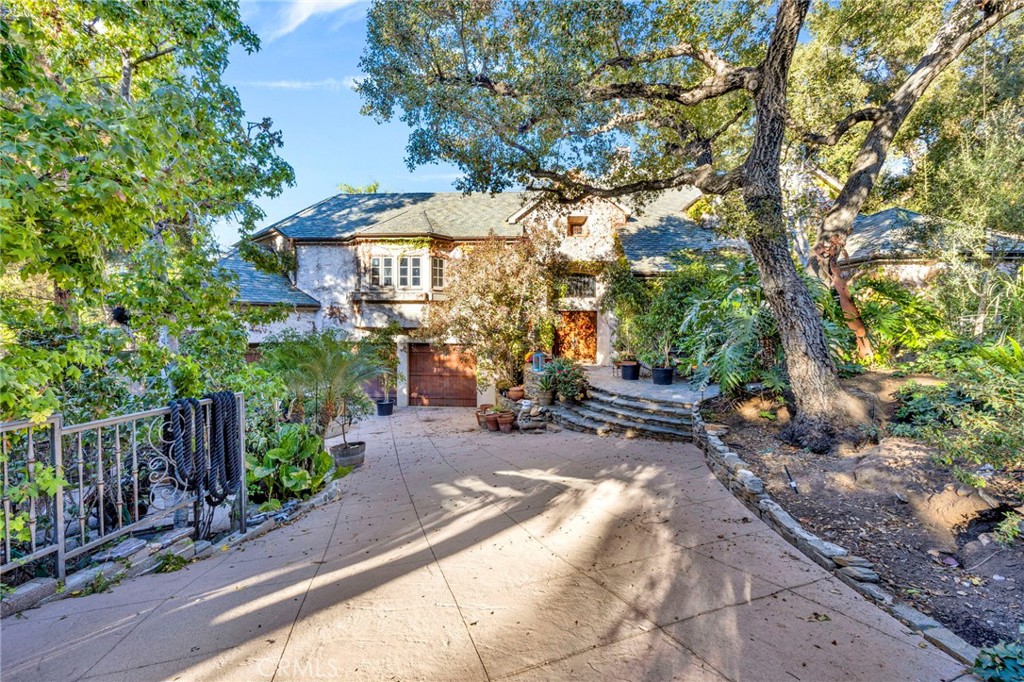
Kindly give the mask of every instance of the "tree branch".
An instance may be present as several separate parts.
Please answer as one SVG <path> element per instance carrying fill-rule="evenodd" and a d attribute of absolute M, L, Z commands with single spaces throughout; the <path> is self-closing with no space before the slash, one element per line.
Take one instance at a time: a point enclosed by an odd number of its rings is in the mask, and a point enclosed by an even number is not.
<path fill-rule="evenodd" d="M 708 47 L 699 48 L 688 42 L 682 42 L 675 45 L 660 49 L 639 53 L 635 55 L 619 55 L 604 62 L 591 74 L 589 80 L 594 79 L 610 68 L 627 68 L 640 64 L 657 62 L 686 56 L 697 60 L 716 74 L 723 75 L 737 69 Z"/>
<path fill-rule="evenodd" d="M 719 97 L 735 90 L 743 89 L 752 90 L 756 81 L 757 69 L 744 67 L 731 70 L 723 74 L 714 74 L 692 87 L 669 83 L 624 82 L 592 86 L 586 90 L 585 97 L 591 101 L 604 101 L 618 99 L 633 99 L 674 102 L 686 106 L 692 106 L 709 99 Z"/>
<path fill-rule="evenodd" d="M 600 187 L 576 178 L 569 174 L 537 169 L 529 171 L 530 175 L 538 179 L 553 181 L 557 187 L 534 188 L 564 197 L 565 193 L 560 188 L 568 188 L 581 195 L 614 198 L 640 192 L 661 191 L 691 185 L 708 194 L 725 194 L 739 187 L 743 181 L 743 173 L 742 166 L 724 173 L 714 171 L 709 163 L 690 170 L 680 172 L 667 178 L 637 181 L 612 188 Z"/>
<path fill-rule="evenodd" d="M 884 112 L 874 123 L 853 163 L 849 177 L 822 222 L 814 252 L 826 267 L 833 264 L 845 246 L 854 221 L 877 180 L 892 142 L 908 115 L 935 78 L 970 45 L 1010 14 L 1024 7 L 1024 0 L 1004 0 L 980 3 L 976 0 L 959 0 L 929 44 L 914 70 L 898 88 L 891 98 L 882 108 Z"/>
<path fill-rule="evenodd" d="M 854 112 L 838 122 L 832 132 L 827 135 L 806 131 L 798 130 L 798 135 L 803 141 L 816 146 L 833 146 L 851 129 L 859 123 L 865 121 L 878 122 L 885 114 L 885 109 L 878 107 L 869 107 Z"/>
<path fill-rule="evenodd" d="M 180 47 L 176 45 L 173 45 L 166 48 L 160 49 L 150 53 L 141 56 L 131 61 L 131 66 L 134 68 L 146 62 L 154 60 L 171 53 L 175 52 Z"/>

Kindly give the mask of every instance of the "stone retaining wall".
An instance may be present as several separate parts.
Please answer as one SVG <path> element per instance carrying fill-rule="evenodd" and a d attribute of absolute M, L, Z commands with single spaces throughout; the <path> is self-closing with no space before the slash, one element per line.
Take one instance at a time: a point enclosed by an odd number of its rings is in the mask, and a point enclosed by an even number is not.
<path fill-rule="evenodd" d="M 697 403 L 693 415 L 693 441 L 704 453 L 707 464 L 721 482 L 748 508 L 789 542 L 822 567 L 830 571 L 845 583 L 886 610 L 892 615 L 918 632 L 929 642 L 964 663 L 973 664 L 979 651 L 933 619 L 906 605 L 898 603 L 889 592 L 878 585 L 879 577 L 870 561 L 862 557 L 850 555 L 846 549 L 820 538 L 807 530 L 767 494 L 762 480 L 751 471 L 750 467 L 717 436 L 709 432 L 699 413 Z"/>

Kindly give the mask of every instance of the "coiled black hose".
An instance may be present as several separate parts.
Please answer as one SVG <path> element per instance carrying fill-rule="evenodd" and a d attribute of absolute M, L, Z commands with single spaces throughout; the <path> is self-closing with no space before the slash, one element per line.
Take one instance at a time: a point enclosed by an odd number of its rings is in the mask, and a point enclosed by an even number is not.
<path fill-rule="evenodd" d="M 187 489 L 196 490 L 205 483 L 207 477 L 205 451 L 205 422 L 200 402 L 194 398 L 173 400 L 169 404 L 169 414 L 164 418 L 163 431 L 164 457 L 175 464 L 175 476 Z"/>
<path fill-rule="evenodd" d="M 242 467 L 240 435 L 241 435 L 236 399 L 233 393 L 226 391 L 203 396 L 211 400 L 210 421 L 210 468 L 206 480 L 207 502 L 212 505 L 220 504 L 231 494 L 235 493 L 239 490 Z"/>

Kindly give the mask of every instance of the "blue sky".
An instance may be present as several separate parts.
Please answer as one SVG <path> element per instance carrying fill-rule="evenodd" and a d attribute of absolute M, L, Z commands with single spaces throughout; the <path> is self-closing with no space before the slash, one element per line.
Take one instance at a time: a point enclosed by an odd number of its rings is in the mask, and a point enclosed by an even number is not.
<path fill-rule="evenodd" d="M 423 167 L 410 174 L 404 161 L 408 128 L 398 120 L 381 126 L 359 113 L 360 99 L 351 86 L 360 75 L 358 63 L 365 41 L 367 3 L 348 0 L 241 0 L 242 19 L 261 36 L 262 50 L 250 56 L 238 49 L 223 79 L 238 90 L 249 121 L 269 116 L 284 135 L 282 155 L 295 169 L 296 184 L 277 198 L 260 202 L 267 215 L 263 225 L 272 223 L 337 192 L 340 181 L 360 186 L 378 180 L 382 191 L 450 191 L 458 170 L 450 166 Z M 223 247 L 235 242 L 238 233 L 233 225 L 221 225 L 216 230 Z"/>

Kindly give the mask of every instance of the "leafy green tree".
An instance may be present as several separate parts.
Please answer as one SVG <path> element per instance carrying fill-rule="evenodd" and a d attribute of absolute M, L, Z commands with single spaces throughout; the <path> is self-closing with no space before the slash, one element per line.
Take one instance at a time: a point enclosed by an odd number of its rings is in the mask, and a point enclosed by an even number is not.
<path fill-rule="evenodd" d="M 293 178 L 292 169 L 276 155 L 282 140 L 268 119 L 248 123 L 236 92 L 221 81 L 231 47 L 258 50 L 258 39 L 240 20 L 236 0 L 118 2 L 74 0 L 5 0 L 0 7 L 0 282 L 4 292 L 0 307 L 0 416 L 42 418 L 69 399 L 60 393 L 74 383 L 109 372 L 143 391 L 149 403 L 223 382 L 239 367 L 246 346 L 242 320 L 228 309 L 234 293 L 225 273 L 216 268 L 217 251 L 211 228 L 220 219 L 239 222 L 244 236 L 263 215 L 254 200 L 275 195 Z"/>
<path fill-rule="evenodd" d="M 492 237 L 471 247 L 463 257 L 450 259 L 446 279 L 447 297 L 431 304 L 423 334 L 428 338 L 441 343 L 456 339 L 475 355 L 478 369 L 477 376 L 480 384 L 506 382 L 510 386 L 520 383 L 522 368 L 528 352 L 534 350 L 534 332 L 556 323 L 552 302 L 557 294 L 557 284 L 560 261 L 547 241 L 540 234 L 511 242 Z"/>
<path fill-rule="evenodd" d="M 886 3 L 855 0 L 819 4 L 816 13 L 842 12 L 851 34 L 872 38 L 854 45 L 853 67 L 878 64 L 894 86 L 871 87 L 872 72 L 857 71 L 870 87 L 856 90 L 822 133 L 804 132 L 794 125 L 789 106 L 795 72 L 791 69 L 802 31 L 810 31 L 809 42 L 830 40 L 805 21 L 811 0 L 782 0 L 772 4 L 727 0 L 633 3 L 618 0 L 547 2 L 520 0 L 375 3 L 369 12 L 368 44 L 361 63 L 368 76 L 358 87 L 366 113 L 386 121 L 397 114 L 413 128 L 407 149 L 410 166 L 440 161 L 455 162 L 464 172 L 461 189 L 496 192 L 521 183 L 569 202 L 587 196 L 644 198 L 673 187 L 690 184 L 709 194 L 740 194 L 747 217 L 740 225 L 757 264 L 767 302 L 777 320 L 798 412 L 783 434 L 790 441 L 820 452 L 829 449 L 839 435 L 855 437 L 868 411 L 841 388 L 817 309 L 792 260 L 784 216 L 780 174 L 781 149 L 787 136 L 818 146 L 836 144 L 859 123 L 872 123 L 818 237 L 818 256 L 829 265 L 841 251 L 852 222 L 873 187 L 894 136 L 926 88 L 968 45 L 1024 4 L 1024 0 L 974 1 L 912 3 L 928 7 L 910 12 L 911 26 Z M 901 28 L 931 28 L 931 42 L 896 52 L 876 37 Z"/>

